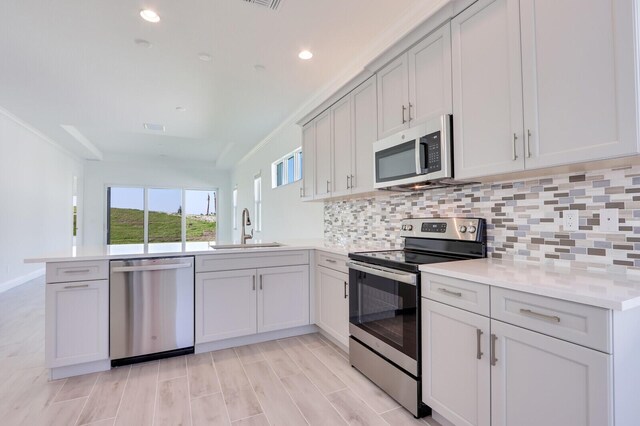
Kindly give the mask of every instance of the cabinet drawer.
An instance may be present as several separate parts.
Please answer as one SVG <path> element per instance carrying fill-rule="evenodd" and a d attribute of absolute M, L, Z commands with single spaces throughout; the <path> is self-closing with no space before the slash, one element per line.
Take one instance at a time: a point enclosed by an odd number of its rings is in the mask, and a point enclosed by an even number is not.
<path fill-rule="evenodd" d="M 296 265 L 309 264 L 309 254 L 308 250 L 303 250 L 299 251 L 284 251 L 261 253 L 256 252 L 232 254 L 220 254 L 196 256 L 196 273 L 203 272 L 211 272 L 227 270 L 237 270 L 241 269 L 271 267 Z"/>
<path fill-rule="evenodd" d="M 491 317 L 512 324 L 564 340 L 611 354 L 611 314 L 609 310 L 532 294 L 494 287 L 491 291 Z"/>
<path fill-rule="evenodd" d="M 428 273 L 422 273 L 422 280 L 421 285 L 422 297 L 434 300 L 488 317 L 490 313 L 490 301 L 489 286 L 482 284 L 464 280 Z"/>
<path fill-rule="evenodd" d="M 75 261 L 67 262 L 47 263 L 46 268 L 46 282 L 51 283 L 85 281 L 108 279 L 109 275 L 109 263 L 106 261 Z"/>
<path fill-rule="evenodd" d="M 339 272 L 348 273 L 348 268 L 346 265 L 347 260 L 348 262 L 348 257 L 328 253 L 320 251 L 317 251 L 316 261 L 316 265 L 326 267 L 334 270 Z"/>

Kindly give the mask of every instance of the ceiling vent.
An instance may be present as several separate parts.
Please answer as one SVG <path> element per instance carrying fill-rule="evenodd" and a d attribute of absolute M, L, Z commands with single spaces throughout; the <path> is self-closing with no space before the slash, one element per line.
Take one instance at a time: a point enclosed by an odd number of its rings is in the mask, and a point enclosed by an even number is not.
<path fill-rule="evenodd" d="M 246 2 L 261 6 L 266 7 L 275 11 L 276 10 L 278 9 L 282 1 L 283 0 L 243 0 Z"/>

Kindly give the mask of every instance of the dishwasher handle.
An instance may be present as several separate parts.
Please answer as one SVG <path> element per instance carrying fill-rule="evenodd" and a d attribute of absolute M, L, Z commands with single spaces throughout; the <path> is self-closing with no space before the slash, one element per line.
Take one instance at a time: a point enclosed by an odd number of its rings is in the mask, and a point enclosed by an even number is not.
<path fill-rule="evenodd" d="M 115 273 L 120 272 L 133 272 L 165 270 L 181 269 L 193 267 L 191 263 L 177 263 L 175 264 L 162 264 L 154 265 L 132 266 L 116 267 L 112 268 L 111 272 Z"/>

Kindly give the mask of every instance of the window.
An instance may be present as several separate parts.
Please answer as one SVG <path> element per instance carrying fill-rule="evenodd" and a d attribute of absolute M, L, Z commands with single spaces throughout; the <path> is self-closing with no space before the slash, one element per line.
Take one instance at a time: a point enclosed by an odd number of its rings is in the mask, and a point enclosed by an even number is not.
<path fill-rule="evenodd" d="M 107 244 L 132 244 L 163 243 L 193 241 L 215 241 L 217 226 L 217 192 L 212 190 L 191 190 L 171 188 L 152 188 L 108 187 L 107 192 Z"/>
<path fill-rule="evenodd" d="M 292 183 L 301 179 L 302 177 L 302 151 L 300 147 L 292 152 L 272 163 L 272 188 L 274 188 Z"/>
<path fill-rule="evenodd" d="M 261 232 L 262 228 L 262 212 L 261 179 L 261 175 L 257 175 L 254 179 L 254 210 L 255 214 L 254 221 L 254 228 L 255 232 Z"/>
<path fill-rule="evenodd" d="M 233 215 L 232 221 L 233 225 L 233 229 L 236 230 L 238 229 L 238 202 L 237 198 L 238 192 L 237 186 L 236 188 L 234 188 L 232 193 Z"/>

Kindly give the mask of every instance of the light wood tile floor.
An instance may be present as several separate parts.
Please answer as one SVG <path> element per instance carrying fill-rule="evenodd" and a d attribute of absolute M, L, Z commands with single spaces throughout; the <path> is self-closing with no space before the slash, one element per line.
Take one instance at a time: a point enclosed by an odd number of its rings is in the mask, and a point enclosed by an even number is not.
<path fill-rule="evenodd" d="M 110 371 L 48 382 L 48 372 L 44 365 L 44 280 L 39 279 L 0 294 L 0 425 L 40 425 L 55 426 L 90 425 L 94 426 L 195 425 L 413 425 L 436 425 L 431 419 L 416 420 L 405 410 L 350 365 L 346 354 L 319 334 L 314 334 L 202 354 L 185 356 L 117 368 Z"/>

